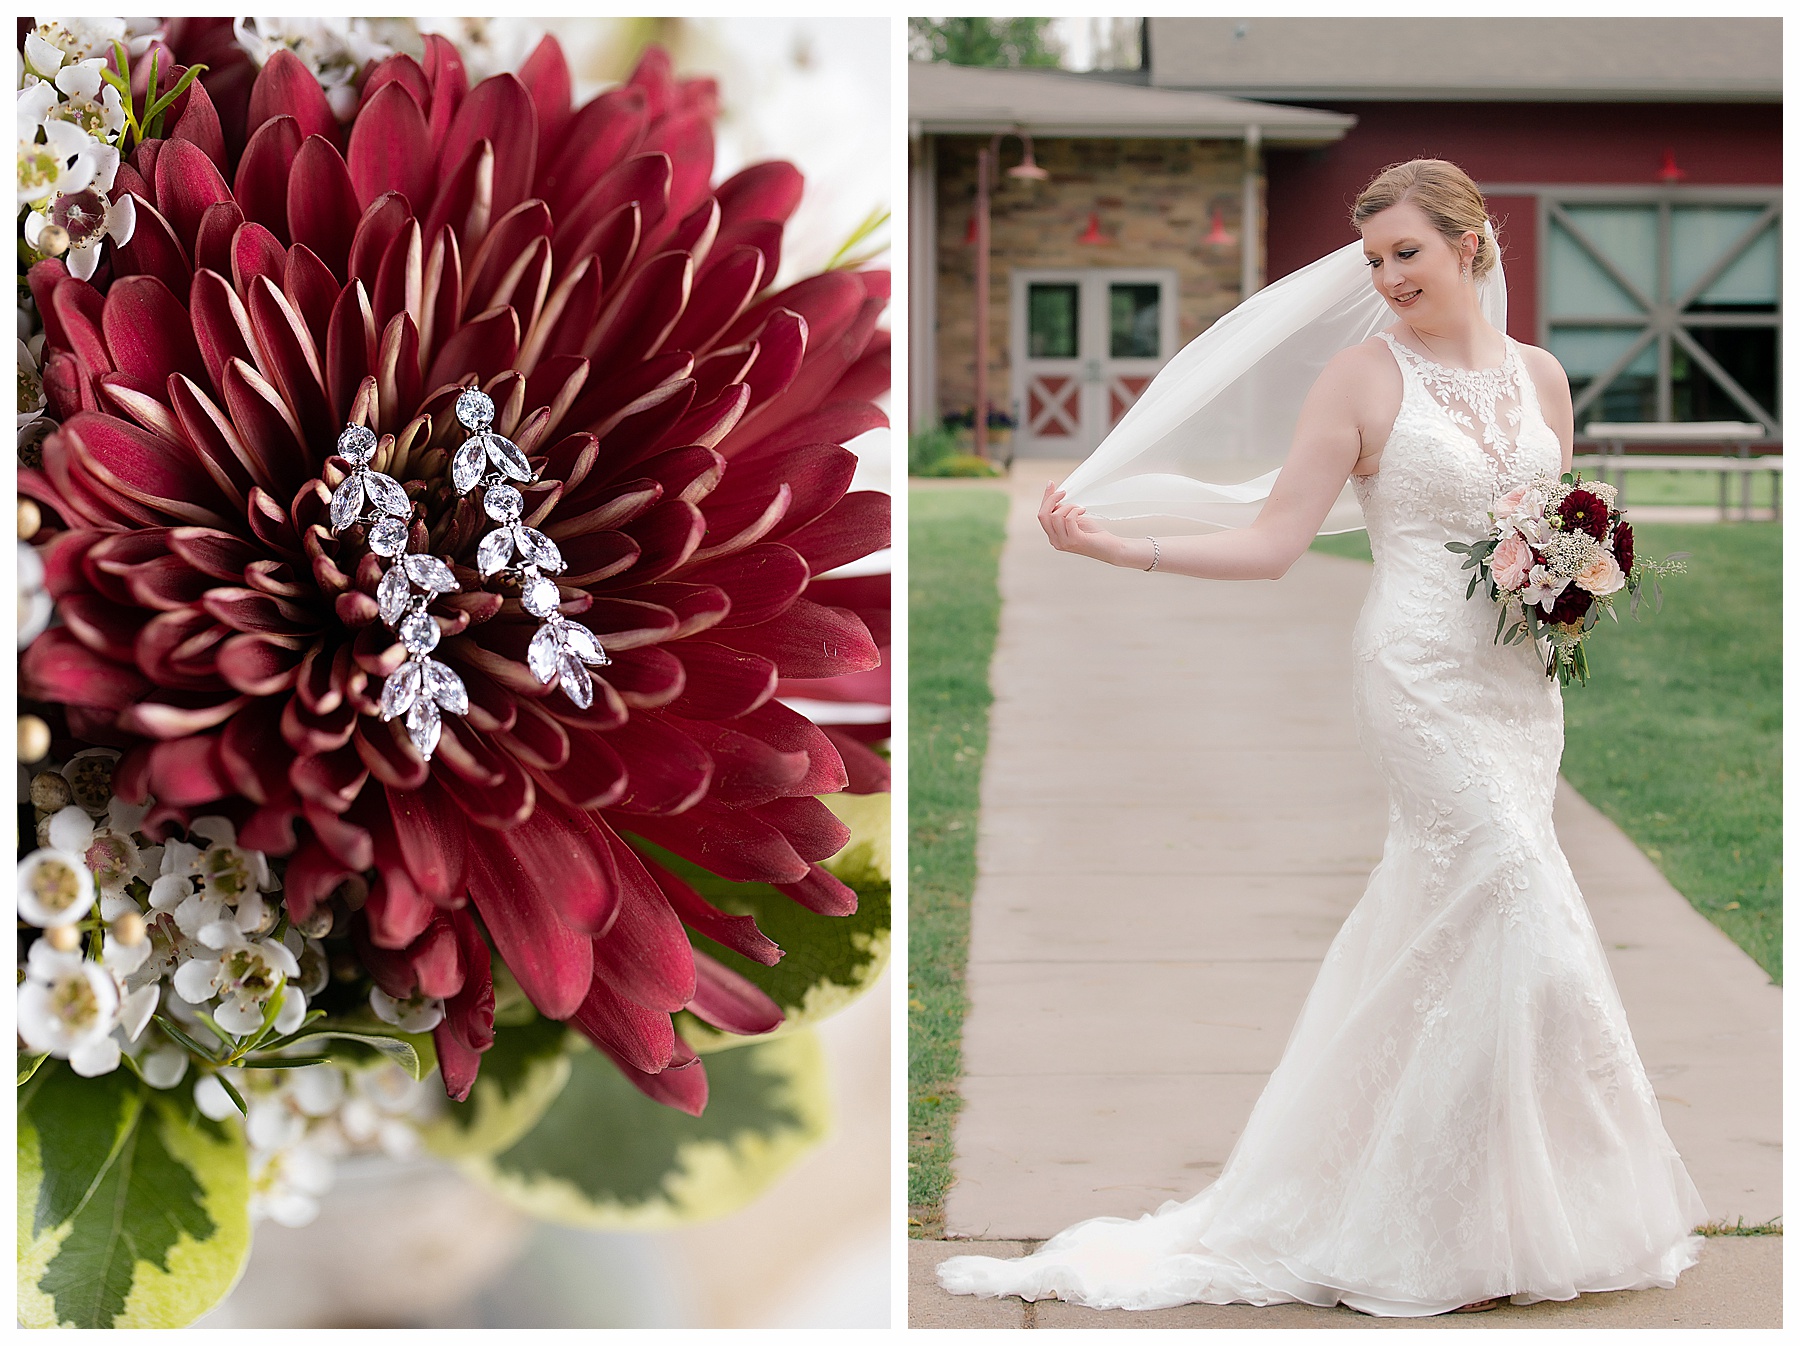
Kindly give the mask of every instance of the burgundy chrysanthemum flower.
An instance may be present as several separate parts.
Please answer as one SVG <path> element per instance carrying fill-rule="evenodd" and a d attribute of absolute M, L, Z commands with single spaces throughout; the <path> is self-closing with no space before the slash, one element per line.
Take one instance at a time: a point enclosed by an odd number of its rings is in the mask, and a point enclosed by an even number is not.
<path fill-rule="evenodd" d="M 547 38 L 520 72 L 469 85 L 452 45 L 431 36 L 423 63 L 396 55 L 366 73 L 358 117 L 341 129 L 305 67 L 278 53 L 221 119 L 201 80 L 170 113 L 168 139 L 146 141 L 119 170 L 117 190 L 137 197 L 138 231 L 92 285 L 45 261 L 29 277 L 48 335 L 45 380 L 61 425 L 20 487 L 60 517 L 38 538 L 64 625 L 40 636 L 23 659 L 26 694 L 64 704 L 73 735 L 123 747 L 119 791 L 158 801 L 150 824 L 167 827 L 201 811 L 230 813 L 245 844 L 287 856 L 286 904 L 300 918 L 351 876 L 375 872 L 357 934 L 368 969 L 388 994 L 444 996 L 449 1012 L 436 1037 L 447 1089 L 465 1097 L 493 1032 L 487 945 L 462 902 L 470 897 L 498 954 L 543 1014 L 574 1022 L 650 1096 L 698 1112 L 706 1081 L 669 1022 L 682 1007 L 727 1031 L 764 1032 L 780 1014 L 750 983 L 691 949 L 685 926 L 765 964 L 781 954 L 746 918 L 727 916 L 623 839 L 631 833 L 732 880 L 768 882 L 821 914 L 852 911 L 856 895 L 819 866 L 847 837 L 816 794 L 886 785 L 878 758 L 771 698 L 875 667 L 886 639 L 887 581 L 813 578 L 887 544 L 887 496 L 847 490 L 855 459 L 841 444 L 886 420 L 871 400 L 887 389 L 886 273 L 830 273 L 766 294 L 801 183 L 791 165 L 763 163 L 712 187 L 713 83 L 673 80 L 665 55 L 652 51 L 626 84 L 574 109 L 561 50 Z M 469 714 L 448 719 L 430 764 L 377 711 L 381 681 L 404 657 L 376 611 L 380 565 L 356 528 L 334 539 L 326 506 L 347 465 L 331 455 L 347 421 L 381 436 L 373 465 L 403 483 L 413 505 L 409 547 L 450 561 L 464 592 L 440 600 L 441 658 L 468 686 Z M 545 687 L 524 663 L 535 622 L 503 583 L 481 581 L 473 556 L 486 522 L 447 482 L 455 392 L 475 381 L 494 398 L 497 430 L 524 448 L 542 479 L 525 490 L 525 518 L 562 548 L 561 611 L 595 631 L 611 657 L 586 711 Z M 173 38 L 201 47 L 218 35 L 205 21 L 185 21 Z"/>
<path fill-rule="evenodd" d="M 1564 498 L 1557 511 L 1567 529 L 1586 533 L 1597 541 L 1604 541 L 1610 512 L 1602 499 L 1591 492 L 1577 488 L 1570 491 Z"/>
<path fill-rule="evenodd" d="M 1621 520 L 1615 526 L 1612 542 L 1615 557 L 1620 568 L 1628 577 L 1631 573 L 1634 561 L 1634 534 L 1629 521 Z"/>
<path fill-rule="evenodd" d="M 1582 621 L 1593 604 L 1594 596 L 1586 590 L 1575 584 L 1571 583 L 1562 591 L 1545 620 L 1553 624 L 1576 625 Z"/>

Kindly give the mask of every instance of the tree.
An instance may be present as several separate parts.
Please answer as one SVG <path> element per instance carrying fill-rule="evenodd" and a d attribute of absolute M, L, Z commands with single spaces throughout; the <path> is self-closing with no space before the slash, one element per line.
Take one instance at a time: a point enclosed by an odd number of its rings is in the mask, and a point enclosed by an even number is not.
<path fill-rule="evenodd" d="M 957 65 L 1012 67 L 1057 67 L 1062 57 L 1061 45 L 1051 31 L 1051 18 L 992 17 L 960 18 L 913 18 L 908 19 L 911 59 L 948 62 Z"/>

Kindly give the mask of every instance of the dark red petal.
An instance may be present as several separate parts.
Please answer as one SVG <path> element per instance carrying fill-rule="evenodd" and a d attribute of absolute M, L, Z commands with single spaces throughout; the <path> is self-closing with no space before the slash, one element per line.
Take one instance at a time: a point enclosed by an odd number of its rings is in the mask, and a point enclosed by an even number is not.
<path fill-rule="evenodd" d="M 652 1100 L 696 1117 L 702 1115 L 709 1097 L 703 1061 L 696 1058 L 680 1066 L 672 1065 L 654 1074 L 642 1072 L 629 1065 L 615 1050 L 603 1042 L 596 1042 L 596 1046 L 612 1060 L 626 1080 Z"/>
<path fill-rule="evenodd" d="M 568 758 L 559 766 L 534 769 L 533 775 L 554 798 L 572 809 L 597 809 L 613 806 L 624 796 L 629 783 L 629 775 L 624 761 L 602 735 L 558 724 L 569 740 Z"/>
<path fill-rule="evenodd" d="M 843 761 L 849 779 L 846 788 L 849 792 L 859 794 L 883 793 L 891 790 L 891 770 L 887 761 L 838 727 L 824 724 L 821 729 L 837 749 Z"/>
<path fill-rule="evenodd" d="M 406 872 L 382 872 L 371 885 L 363 913 L 369 923 L 369 936 L 372 942 L 383 949 L 403 950 L 427 929 L 439 908 L 415 888 Z M 443 991 L 426 991 L 421 983 L 421 992 L 430 995 L 444 995 Z"/>
<path fill-rule="evenodd" d="M 297 56 L 284 49 L 278 49 L 264 65 L 252 89 L 246 129 L 254 134 L 271 118 L 292 117 L 302 137 L 316 135 L 335 145 L 338 126 L 318 79 Z"/>
<path fill-rule="evenodd" d="M 618 913 L 609 930 L 594 940 L 594 961 L 597 974 L 619 993 L 644 1008 L 672 1013 L 692 999 L 695 983 L 694 955 L 682 923 L 636 853 L 614 836 L 606 839 L 616 871 L 621 897 Z"/>
<path fill-rule="evenodd" d="M 572 98 L 572 78 L 560 45 L 553 36 L 545 35 L 519 70 L 519 79 L 530 94 L 537 113 L 539 144 L 547 146 L 560 145 L 571 114 Z"/>
<path fill-rule="evenodd" d="M 615 871 L 605 838 L 586 814 L 570 811 L 552 801 L 540 801 L 529 820 L 507 831 L 503 842 L 484 840 L 489 851 L 503 844 L 522 871 L 532 876 L 542 898 L 549 903 L 565 926 L 584 935 L 599 936 L 614 928 L 621 913 L 620 877 Z"/>
<path fill-rule="evenodd" d="M 137 701 L 119 714 L 117 722 L 121 729 L 155 739 L 173 739 L 191 736 L 224 723 L 237 715 L 250 704 L 249 698 L 240 696 L 222 700 L 214 700 L 214 694 L 170 692 L 156 698 Z M 176 703 L 192 699 L 193 705 Z"/>
<path fill-rule="evenodd" d="M 367 831 L 337 816 L 309 804 L 303 810 L 304 816 L 328 851 L 349 868 L 360 873 L 373 866 L 373 850 L 372 839 Z"/>
<path fill-rule="evenodd" d="M 66 705 L 116 710 L 131 704 L 151 690 L 152 685 L 134 669 L 106 660 L 86 648 L 66 630 L 54 629 L 42 633 L 24 653 L 21 669 L 22 691 L 32 699 L 52 701 Z"/>
<path fill-rule="evenodd" d="M 481 1054 L 461 1042 L 447 1017 L 433 1029 L 434 1043 L 439 1067 L 447 1096 L 454 1101 L 463 1102 L 467 1100 L 478 1076 Z"/>
<path fill-rule="evenodd" d="M 408 999 L 417 992 L 417 979 L 410 962 L 403 952 L 384 948 L 374 942 L 366 915 L 359 913 L 351 928 L 359 961 L 381 990 L 395 999 Z"/>
<path fill-rule="evenodd" d="M 104 488 L 161 514 L 166 520 L 220 527 L 227 526 L 223 502 L 210 475 L 203 470 L 187 445 L 152 434 L 118 418 L 82 412 L 64 424 L 60 438 L 80 468 Z"/>
<path fill-rule="evenodd" d="M 857 491 L 845 496 L 823 516 L 804 528 L 783 537 L 782 541 L 805 557 L 814 574 L 820 574 L 888 546 L 891 538 L 891 497 L 880 491 Z"/>
<path fill-rule="evenodd" d="M 302 143 L 294 159 L 287 205 L 289 236 L 294 243 L 309 247 L 337 276 L 346 276 L 351 240 L 362 209 L 351 176 L 333 142 L 310 134 Z"/>
<path fill-rule="evenodd" d="M 195 143 L 221 171 L 227 162 L 221 122 L 207 90 L 200 80 L 195 80 L 177 101 L 178 114 L 171 108 L 172 128 L 168 136 L 171 141 L 178 139 Z"/>
<path fill-rule="evenodd" d="M 572 1022 L 585 1036 L 634 1068 L 647 1074 L 657 1074 L 668 1066 L 675 1047 L 675 1035 L 669 1012 L 659 1012 L 636 1005 L 615 992 L 602 976 L 595 979 L 587 996 L 574 1014 Z"/>
<path fill-rule="evenodd" d="M 811 869 L 777 828 L 741 810 L 732 810 L 706 801 L 675 817 L 646 814 L 620 818 L 620 825 L 724 878 L 746 882 L 795 883 L 805 878 Z"/>
<path fill-rule="evenodd" d="M 290 239 L 288 232 L 288 195 L 293 165 L 305 136 L 293 117 L 277 116 L 262 124 L 251 134 L 238 166 L 233 185 L 234 197 L 247 218 L 273 232 L 284 246 Z"/>
<path fill-rule="evenodd" d="M 243 225 L 243 213 L 236 202 L 217 202 L 208 207 L 200 218 L 200 226 L 194 239 L 194 278 L 206 269 L 224 276 L 230 273 L 230 244 Z"/>
<path fill-rule="evenodd" d="M 439 162 L 443 169 L 453 170 L 485 140 L 493 146 L 493 173 L 491 219 L 497 220 L 528 196 L 535 173 L 538 138 L 537 113 L 531 98 L 518 78 L 507 72 L 482 80 L 462 102 L 440 148 Z"/>
<path fill-rule="evenodd" d="M 241 634 L 228 639 L 218 648 L 217 663 L 221 676 L 235 689 L 249 696 L 269 696 L 290 689 L 296 680 L 301 653 L 289 642 L 262 635 Z"/>
<path fill-rule="evenodd" d="M 783 951 L 762 933 L 751 916 L 730 914 L 714 907 L 684 881 L 660 866 L 646 861 L 646 867 L 683 923 L 697 933 L 758 963 L 772 967 L 783 957 Z"/>
<path fill-rule="evenodd" d="M 693 297 L 669 338 L 672 348 L 702 353 L 709 349 L 713 341 L 740 313 L 761 286 L 764 265 L 761 251 L 742 245 L 709 263 L 696 280 Z"/>
<path fill-rule="evenodd" d="M 165 142 L 155 164 L 155 187 L 158 206 L 190 256 L 194 256 L 203 215 L 212 205 L 231 202 L 231 193 L 214 161 L 196 144 L 179 138 Z"/>
<path fill-rule="evenodd" d="M 184 290 L 190 282 L 192 270 L 187 252 L 170 224 L 163 215 L 141 197 L 135 202 L 136 222 L 130 241 L 116 249 L 113 258 L 116 275 L 140 274 L 157 276 L 173 287 Z"/>
<path fill-rule="evenodd" d="M 703 746 L 715 764 L 709 798 L 734 808 L 760 804 L 796 793 L 810 770 L 810 757 L 802 750 L 782 751 L 757 738 L 737 731 L 728 724 L 688 720 L 678 722 L 684 733 Z"/>
<path fill-rule="evenodd" d="M 768 659 L 707 642 L 682 641 L 672 649 L 688 672 L 683 692 L 669 706 L 670 712 L 689 719 L 720 720 L 743 714 L 765 703 L 774 692 L 777 679 L 776 666 Z"/>
<path fill-rule="evenodd" d="M 639 146 L 648 120 L 643 95 L 633 88 L 612 89 L 584 105 L 573 117 L 563 139 L 541 138 L 544 145 L 561 147 L 540 176 L 539 192 L 559 218 L 571 212 L 590 187 Z"/>
<path fill-rule="evenodd" d="M 718 187 L 715 192 L 722 212 L 722 226 L 750 220 L 786 222 L 801 201 L 804 182 L 799 170 L 789 163 L 776 161 L 754 164 L 740 171 Z"/>
<path fill-rule="evenodd" d="M 696 993 L 687 1008 L 702 1020 L 723 1031 L 744 1035 L 766 1034 L 779 1026 L 785 1017 L 779 1006 L 764 992 L 741 974 L 731 970 L 704 954 L 696 953 L 694 959 L 697 975 Z"/>
<path fill-rule="evenodd" d="M 853 914 L 857 908 L 857 893 L 818 864 L 813 864 L 804 879 L 794 883 L 781 883 L 776 885 L 783 893 L 805 908 L 825 916 L 843 916 Z"/>
<path fill-rule="evenodd" d="M 879 652 L 862 620 L 848 610 L 823 606 L 803 598 L 796 601 L 780 618 L 764 624 L 721 632 L 721 638 L 733 647 L 774 660 L 784 677 L 824 677 L 876 667 L 880 661 Z"/>
<path fill-rule="evenodd" d="M 460 897 L 465 886 L 466 858 L 469 841 L 467 823 L 435 781 L 429 779 L 415 791 L 387 789 L 388 808 L 402 859 L 419 889 L 434 901 L 441 902 Z"/>
<path fill-rule="evenodd" d="M 161 804 L 175 806 L 206 804 L 226 797 L 235 792 L 220 760 L 218 739 L 215 734 L 158 743 L 151 749 L 148 770 L 149 794 Z"/>
<path fill-rule="evenodd" d="M 790 793 L 812 795 L 836 792 L 845 788 L 847 778 L 844 766 L 832 742 L 815 723 L 778 701 L 771 700 L 751 713 L 734 719 L 731 728 L 752 735 L 784 752 L 802 751 L 807 753 L 810 764 L 809 773 Z"/>
<path fill-rule="evenodd" d="M 692 258 L 684 253 L 663 253 L 637 268 L 620 294 L 608 306 L 582 351 L 598 368 L 623 359 L 628 350 L 634 360 L 656 355 L 679 318 L 687 301 L 692 281 Z"/>
<path fill-rule="evenodd" d="M 457 938 L 459 961 L 463 971 L 462 987 L 445 1006 L 445 1020 L 460 1041 L 477 1052 L 485 1051 L 494 1041 L 494 1000 L 490 951 L 468 909 L 459 909 L 448 913 L 447 918 Z"/>
<path fill-rule="evenodd" d="M 586 998 L 593 974 L 592 940 L 569 929 L 556 915 L 553 905 L 542 893 L 543 884 L 556 882 L 554 876 L 528 873 L 507 846 L 504 838 L 483 832 L 470 848 L 468 869 L 471 894 L 502 959 L 533 1004 L 549 1018 L 568 1019 Z"/>
<path fill-rule="evenodd" d="M 373 98 L 366 100 L 351 129 L 347 163 L 359 203 L 365 207 L 390 190 L 398 191 L 419 208 L 429 200 L 433 167 L 429 126 L 419 105 L 401 83 L 393 82 L 383 85 Z"/>
<path fill-rule="evenodd" d="M 291 919 L 303 920 L 333 893 L 340 884 L 353 875 L 315 841 L 310 839 L 299 844 L 288 861 L 284 875 L 283 898 Z"/>
<path fill-rule="evenodd" d="M 811 862 L 824 861 L 844 848 L 850 839 L 851 831 L 820 799 L 804 796 L 779 799 L 755 807 L 752 811 L 760 818 L 778 828 L 802 858 Z"/>
<path fill-rule="evenodd" d="M 512 366 L 518 353 L 520 337 L 517 315 L 509 308 L 490 313 L 461 328 L 442 346 L 425 380 L 426 386 L 433 388 L 463 383 L 472 377 L 484 385 Z"/>

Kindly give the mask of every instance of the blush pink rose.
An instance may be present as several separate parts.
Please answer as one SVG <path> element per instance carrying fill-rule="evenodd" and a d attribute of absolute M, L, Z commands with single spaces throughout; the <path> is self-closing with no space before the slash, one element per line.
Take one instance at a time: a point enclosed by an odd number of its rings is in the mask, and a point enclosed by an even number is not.
<path fill-rule="evenodd" d="M 1615 593 L 1625 586 L 1626 578 L 1622 569 L 1610 553 L 1601 550 L 1598 556 L 1575 576 L 1575 583 L 1581 588 L 1596 596 L 1605 596 Z"/>
<path fill-rule="evenodd" d="M 1505 518 L 1517 512 L 1522 504 L 1529 486 L 1520 486 L 1507 493 L 1497 502 L 1494 512 L 1496 517 Z"/>
<path fill-rule="evenodd" d="M 1502 590 L 1515 591 L 1523 587 L 1528 578 L 1533 557 L 1531 549 L 1519 535 L 1513 533 L 1499 543 L 1491 557 L 1491 568 L 1494 581 Z"/>

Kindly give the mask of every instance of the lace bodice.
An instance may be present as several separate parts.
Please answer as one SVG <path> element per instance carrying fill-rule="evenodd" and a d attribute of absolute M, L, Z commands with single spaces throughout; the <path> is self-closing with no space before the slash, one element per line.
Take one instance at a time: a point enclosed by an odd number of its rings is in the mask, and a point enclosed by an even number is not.
<path fill-rule="evenodd" d="M 1556 838 L 1551 811 L 1564 736 L 1560 692 L 1532 645 L 1495 645 L 1496 614 L 1443 543 L 1483 537 L 1496 498 L 1561 460 L 1514 342 L 1496 370 L 1451 370 L 1387 337 L 1403 375 L 1403 400 L 1375 473 L 1355 480 L 1376 563 L 1354 636 L 1353 699 L 1359 733 L 1387 787 L 1390 833 L 1366 892 L 1336 937 L 1282 1057 L 1216 1183 L 1192 1199 L 1134 1221 L 1100 1218 L 1072 1226 L 1025 1259 L 951 1258 L 939 1266 L 939 1282 L 955 1292 L 1061 1298 L 1098 1307 L 1153 1308 L 1191 1302 L 1348 1304 L 1372 1313 L 1420 1316 L 1500 1294 L 1526 1303 L 1596 1290 L 1666 1286 L 1697 1258 L 1703 1206 L 1666 1134 L 1590 918 Z"/>

